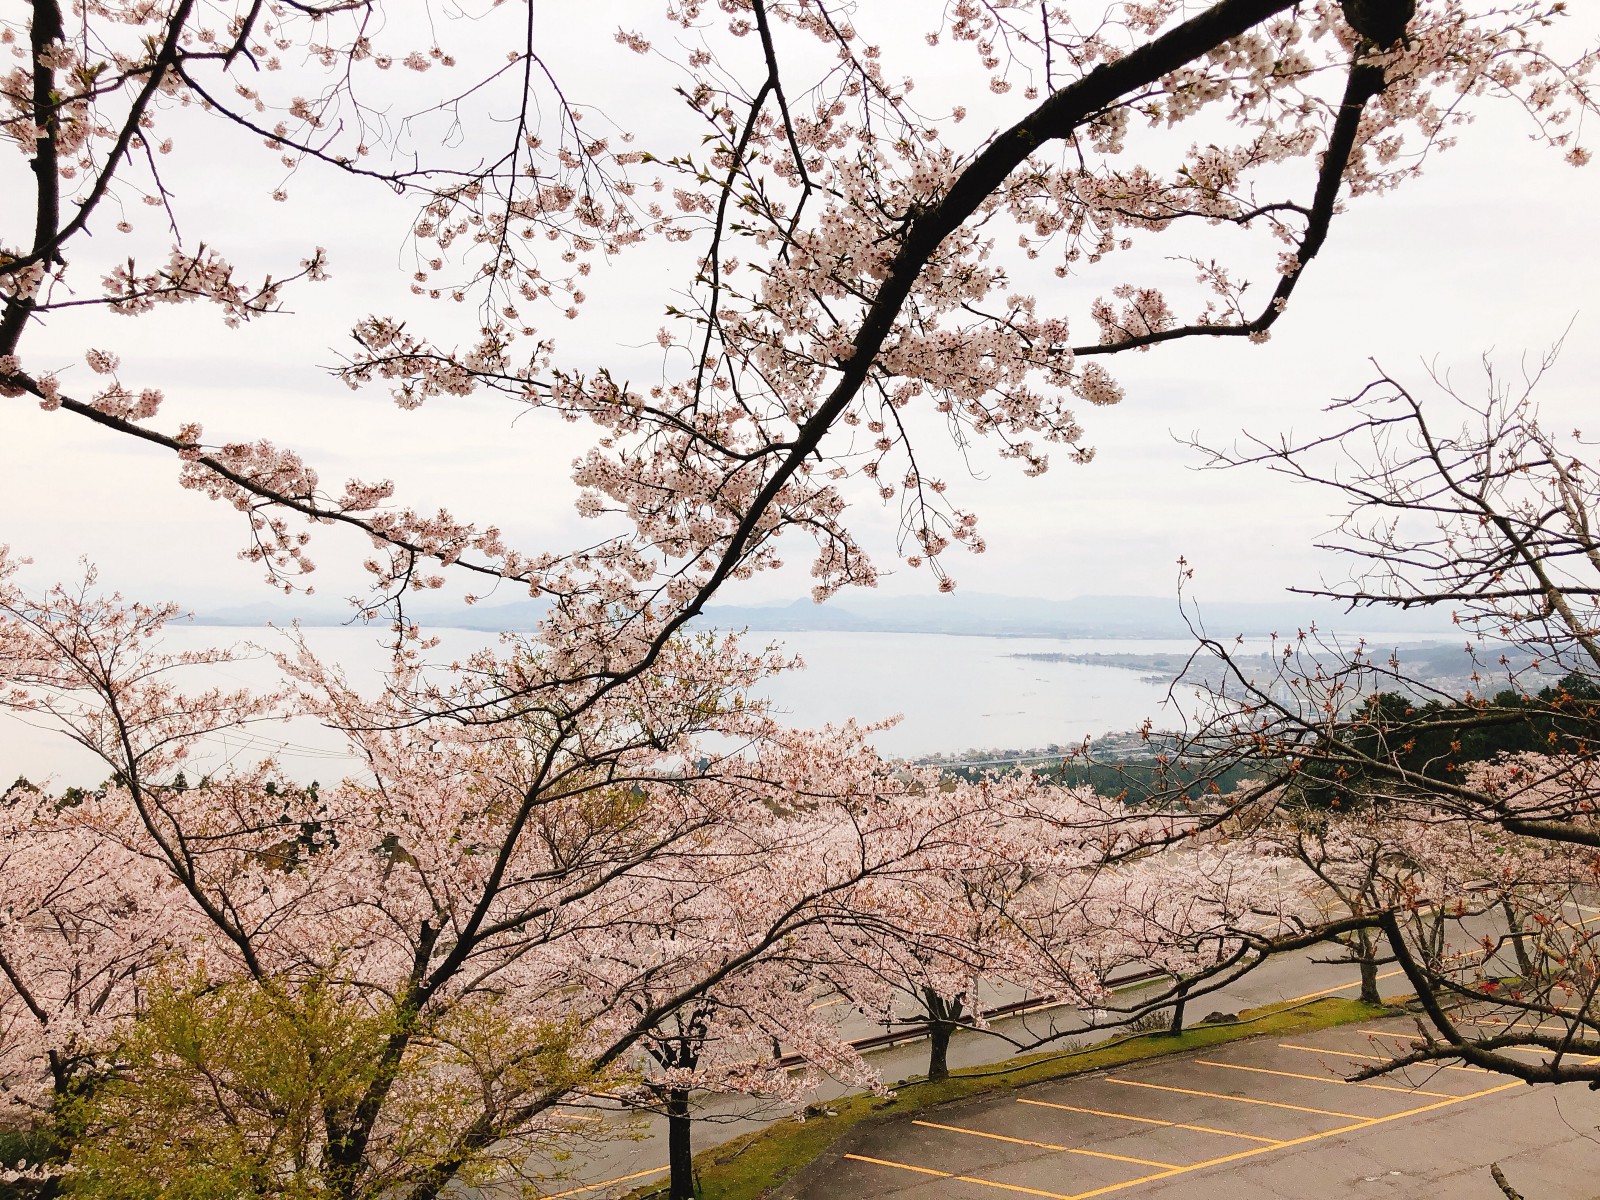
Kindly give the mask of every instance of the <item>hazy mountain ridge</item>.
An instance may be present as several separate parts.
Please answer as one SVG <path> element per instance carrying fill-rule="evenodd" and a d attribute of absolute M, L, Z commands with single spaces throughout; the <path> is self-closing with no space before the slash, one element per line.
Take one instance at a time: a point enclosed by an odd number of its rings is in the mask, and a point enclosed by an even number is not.
<path fill-rule="evenodd" d="M 851 632 L 936 634 L 1000 637 L 1123 638 L 1188 638 L 1192 633 L 1173 597 L 1088 595 L 1065 600 L 985 594 L 890 596 L 863 593 L 819 606 L 806 598 L 787 603 L 712 606 L 695 622 L 696 626 L 762 632 Z M 1401 627 L 1419 634 L 1449 632 L 1446 618 L 1381 610 L 1348 615 L 1337 605 L 1304 597 L 1280 601 L 1203 603 L 1190 610 L 1200 618 L 1198 627 L 1215 636 L 1284 634 L 1317 625 Z M 545 601 L 525 600 L 502 604 L 450 607 L 408 606 L 407 613 L 426 626 L 484 631 L 531 630 L 547 610 Z M 196 614 L 196 624 L 258 627 L 266 623 L 287 624 L 296 619 L 306 626 L 336 626 L 354 623 L 348 609 L 302 608 L 286 604 L 257 603 Z"/>
<path fill-rule="evenodd" d="M 1367 646 L 1366 659 L 1385 673 L 1371 676 L 1367 685 L 1374 689 L 1399 691 L 1420 701 L 1447 696 L 1490 696 L 1507 687 L 1530 691 L 1558 681 L 1567 669 L 1526 648 L 1430 641 Z M 1166 688 L 1180 681 L 1198 687 L 1217 688 L 1233 678 L 1233 671 L 1207 654 L 1027 652 L 1009 657 L 1040 662 L 1062 662 L 1140 672 L 1145 682 Z M 1304 658 L 1297 656 L 1287 661 L 1279 654 L 1237 654 L 1232 663 L 1244 676 L 1278 694 L 1282 689 L 1274 682 L 1312 672 L 1311 658 L 1326 662 L 1334 655 L 1314 645 L 1307 645 Z"/>

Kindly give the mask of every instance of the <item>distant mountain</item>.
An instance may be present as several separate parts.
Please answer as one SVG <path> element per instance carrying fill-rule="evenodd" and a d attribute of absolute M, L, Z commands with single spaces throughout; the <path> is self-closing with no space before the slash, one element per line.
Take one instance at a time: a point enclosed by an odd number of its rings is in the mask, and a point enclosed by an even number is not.
<path fill-rule="evenodd" d="M 195 612 L 192 623 L 207 626 L 245 627 L 259 627 L 269 624 L 286 627 L 294 622 L 309 626 L 336 626 L 350 623 L 353 611 L 349 608 L 312 607 L 286 600 L 282 602 L 262 602 Z"/>
<path fill-rule="evenodd" d="M 502 604 L 466 606 L 449 609 L 436 609 L 423 606 L 407 606 L 407 614 L 425 626 L 435 626 L 494 632 L 509 630 L 520 631 L 533 630 L 549 609 L 548 602 L 529 599 Z"/>
<path fill-rule="evenodd" d="M 286 601 L 280 603 L 266 602 L 221 608 L 195 614 L 194 623 L 207 626 L 259 627 L 270 623 L 284 627 L 295 621 L 307 627 L 334 627 L 356 624 L 354 610 L 349 606 L 308 605 Z M 549 606 L 544 601 L 525 600 L 506 604 L 446 607 L 410 604 L 406 606 L 407 615 L 426 626 L 488 631 L 532 630 Z"/>
<path fill-rule="evenodd" d="M 1366 647 L 1367 662 L 1377 664 L 1397 663 L 1397 677 L 1377 677 L 1372 684 L 1378 690 L 1394 690 L 1421 700 L 1468 694 L 1489 695 L 1511 685 L 1521 690 L 1557 683 L 1566 670 L 1525 647 L 1466 644 L 1460 641 L 1388 644 L 1382 642 Z M 1218 687 L 1236 672 L 1286 698 L 1286 680 L 1310 669 L 1308 659 L 1285 660 L 1277 653 L 1235 653 L 1229 665 L 1208 656 L 1183 653 L 1100 652 L 1082 653 L 1037 650 L 1008 656 L 1038 662 L 1066 662 L 1141 672 L 1147 682 L 1166 689 L 1180 680 L 1192 686 Z M 1319 656 L 1319 647 L 1308 647 L 1310 659 Z"/>
<path fill-rule="evenodd" d="M 1191 635 L 1174 598 L 1143 596 L 1084 596 L 1061 600 L 970 593 L 897 597 L 866 594 L 819 606 L 805 599 L 782 607 L 714 606 L 706 610 L 705 621 L 720 628 L 772 631 L 907 632 L 1005 637 L 1122 638 L 1183 638 Z M 1452 628 L 1445 617 L 1380 610 L 1348 615 L 1338 605 L 1305 598 L 1274 602 L 1226 602 L 1198 605 L 1197 612 L 1202 629 L 1214 636 L 1291 634 L 1314 623 L 1323 628 L 1379 628 L 1423 634 L 1448 632 Z"/>
<path fill-rule="evenodd" d="M 1061 600 L 984 594 L 892 596 L 865 593 L 819 606 L 807 599 L 790 602 L 711 606 L 695 624 L 723 629 L 768 632 L 894 632 L 1002 637 L 1118 638 L 1186 638 L 1191 635 L 1173 598 L 1144 596 L 1084 596 Z M 1451 627 L 1441 615 L 1375 610 L 1347 615 L 1336 605 L 1307 598 L 1270 602 L 1200 604 L 1197 611 L 1205 631 L 1214 636 L 1289 634 L 1315 623 L 1321 628 L 1395 631 L 1421 636 L 1450 633 Z M 533 629 L 548 607 L 544 601 L 524 600 L 504 604 L 448 607 L 408 606 L 408 613 L 426 626 L 489 631 Z M 220 609 L 195 617 L 199 624 L 238 626 L 284 625 L 296 619 L 307 626 L 338 626 L 352 623 L 351 610 L 284 604 L 263 603 Z"/>

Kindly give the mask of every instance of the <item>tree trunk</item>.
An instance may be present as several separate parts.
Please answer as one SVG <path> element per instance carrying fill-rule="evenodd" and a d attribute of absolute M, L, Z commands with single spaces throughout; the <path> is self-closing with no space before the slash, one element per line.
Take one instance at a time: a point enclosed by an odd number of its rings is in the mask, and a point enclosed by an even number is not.
<path fill-rule="evenodd" d="M 1364 945 L 1360 947 L 1359 967 L 1361 984 L 1359 998 L 1362 1003 L 1374 1006 L 1382 1006 L 1382 999 L 1378 986 L 1376 957 L 1371 947 Z"/>
<path fill-rule="evenodd" d="M 1444 917 L 1436 914 L 1429 933 L 1429 946 L 1431 959 L 1436 963 L 1444 958 L 1446 943 L 1446 926 Z"/>
<path fill-rule="evenodd" d="M 666 1110 L 668 1123 L 668 1152 L 670 1172 L 669 1200 L 693 1200 L 695 1189 L 692 1143 L 692 1119 L 689 1106 L 689 1092 L 685 1089 L 672 1089 L 667 1092 Z"/>
<path fill-rule="evenodd" d="M 929 1019 L 930 1058 L 927 1078 L 931 1081 L 943 1080 L 949 1077 L 948 1048 L 952 1037 L 965 1013 L 965 997 L 963 993 L 952 997 L 945 997 L 930 987 L 922 988 L 924 1005 Z"/>
<path fill-rule="evenodd" d="M 1188 984 L 1180 984 L 1177 990 L 1171 1023 L 1168 1031 L 1169 1035 L 1175 1037 L 1181 1035 L 1183 1031 L 1188 988 Z"/>
<path fill-rule="evenodd" d="M 1526 981 L 1533 979 L 1536 973 L 1526 947 L 1526 937 L 1522 924 L 1509 899 L 1503 899 L 1501 905 L 1507 923 L 1522 979 Z"/>
<path fill-rule="evenodd" d="M 947 1079 L 949 1075 L 948 1060 L 948 1048 L 956 1026 L 948 1021 L 934 1020 L 929 1024 L 930 1056 L 927 1078 L 932 1082 Z"/>

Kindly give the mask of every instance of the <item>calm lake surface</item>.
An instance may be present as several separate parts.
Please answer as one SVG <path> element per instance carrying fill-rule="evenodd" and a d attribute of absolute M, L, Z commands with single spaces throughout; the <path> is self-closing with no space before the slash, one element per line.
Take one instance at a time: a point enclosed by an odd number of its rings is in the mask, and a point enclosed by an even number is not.
<path fill-rule="evenodd" d="M 905 633 L 753 633 L 746 636 L 752 647 L 773 643 L 802 658 L 807 668 L 770 682 L 766 694 L 793 724 L 810 726 L 901 717 L 897 725 L 874 736 L 880 750 L 898 757 L 1040 747 L 1138 727 L 1147 717 L 1163 728 L 1179 723 L 1164 686 L 1144 682 L 1139 672 L 1119 668 L 1021 658 L 1028 654 L 1187 654 L 1193 644 L 1184 640 L 1001 638 Z M 215 741 L 211 763 L 277 754 L 287 774 L 303 779 L 339 777 L 352 767 L 337 735 L 306 720 L 288 725 L 265 725 Z M 20 775 L 63 784 L 98 782 L 106 773 L 94 758 L 59 735 L 0 713 L 0 774 L 6 783 Z M 303 631 L 313 650 L 348 670 L 353 682 L 377 678 L 386 658 L 375 633 L 363 628 L 313 628 Z M 168 632 L 168 644 L 173 651 L 249 642 L 268 649 L 287 648 L 281 631 L 179 625 Z M 271 662 L 262 656 L 206 671 L 205 684 L 270 686 L 276 676 Z M 446 660 L 494 642 L 493 634 L 448 629 L 437 631 L 443 643 L 434 656 Z M 1247 639 L 1242 649 L 1253 654 L 1267 647 L 1266 639 Z M 1414 635 L 1396 635 L 1396 641 L 1419 641 Z"/>

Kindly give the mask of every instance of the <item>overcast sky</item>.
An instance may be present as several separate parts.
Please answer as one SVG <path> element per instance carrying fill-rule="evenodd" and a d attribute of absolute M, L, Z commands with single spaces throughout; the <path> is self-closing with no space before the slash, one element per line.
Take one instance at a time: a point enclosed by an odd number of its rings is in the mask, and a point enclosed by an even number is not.
<path fill-rule="evenodd" d="M 979 512 L 990 550 L 979 559 L 953 553 L 947 567 L 963 589 L 1019 595 L 1170 594 L 1180 553 L 1194 563 L 1199 597 L 1256 600 L 1339 571 L 1310 548 L 1332 522 L 1331 498 L 1252 471 L 1196 472 L 1198 458 L 1174 434 L 1225 444 L 1244 430 L 1267 437 L 1324 428 L 1323 405 L 1358 388 L 1374 374 L 1369 361 L 1425 387 L 1424 362 L 1437 362 L 1470 394 L 1485 351 L 1509 366 L 1571 329 L 1564 354 L 1540 393 L 1551 428 L 1584 424 L 1600 372 L 1600 308 L 1591 301 L 1600 263 L 1593 223 L 1600 206 L 1600 166 L 1578 171 L 1529 141 L 1516 113 L 1490 107 L 1454 150 L 1433 157 L 1424 176 L 1388 196 L 1362 200 L 1340 219 L 1268 345 L 1182 343 L 1114 362 L 1128 397 L 1119 408 L 1079 412 L 1098 457 L 1087 467 L 1058 462 L 1043 479 L 1024 480 L 1012 465 L 979 457 L 979 478 L 960 483 L 961 501 Z M 65 317 L 29 338 L 27 363 L 78 361 L 89 344 L 122 351 L 128 382 L 167 391 L 161 424 L 203 419 L 209 437 L 267 436 L 296 448 L 334 485 L 351 475 L 395 478 L 406 502 L 500 524 L 520 549 L 564 547 L 593 534 L 572 516 L 566 470 L 588 431 L 524 415 L 497 398 L 446 399 L 406 414 L 375 390 L 355 394 L 327 376 L 354 318 L 390 304 L 404 286 L 406 206 L 386 194 L 304 175 L 290 184 L 293 203 L 322 209 L 313 227 L 279 224 L 272 211 L 237 208 L 237 197 L 271 185 L 271 159 L 218 157 L 174 175 L 180 202 L 199 230 L 249 214 L 234 251 L 267 262 L 322 242 L 329 250 L 333 281 L 292 293 L 289 313 L 231 333 L 206 314 L 169 310 L 135 321 L 95 315 Z M 8 399 L 0 445 L 0 538 L 38 561 L 36 579 L 71 574 L 80 555 L 97 560 L 108 582 L 138 595 L 170 597 L 198 607 L 269 599 L 257 569 L 234 558 L 243 536 L 239 515 L 177 488 L 171 458 L 69 416 Z M 670 296 L 661 259 L 625 258 L 597 286 L 589 317 L 562 346 L 640 384 L 663 370 L 653 336 Z M 321 535 L 322 593 L 351 591 L 361 544 Z M 584 79 L 629 81 L 613 107 L 645 102 L 649 75 L 620 73 L 608 42 Z M 810 581 L 800 569 L 761 579 L 723 599 L 748 601 L 804 595 Z M 889 568 L 893 515 L 864 500 L 855 525 Z M 883 583 L 889 592 L 931 591 L 931 577 L 901 568 Z M 17 196 L 19 161 L 0 169 L 0 194 Z M 1581 34 L 1594 41 L 1599 13 L 1583 5 Z M 96 253 L 116 251 L 113 233 L 97 231 Z M 86 384 L 81 365 L 64 376 L 69 388 Z"/>

